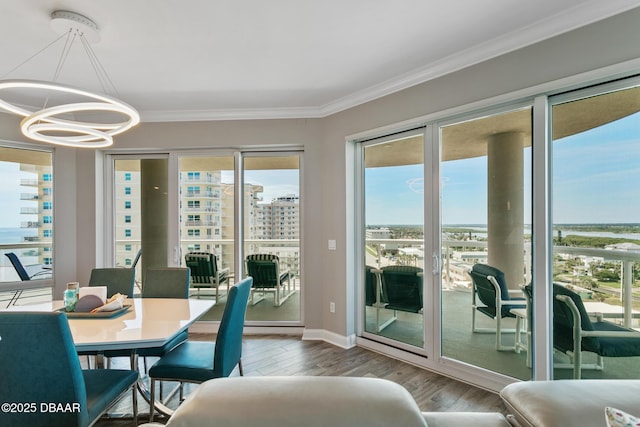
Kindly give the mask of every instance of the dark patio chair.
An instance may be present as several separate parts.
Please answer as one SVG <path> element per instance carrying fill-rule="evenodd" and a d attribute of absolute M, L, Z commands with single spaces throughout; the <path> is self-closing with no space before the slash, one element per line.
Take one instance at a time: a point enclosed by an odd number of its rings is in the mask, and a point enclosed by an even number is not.
<path fill-rule="evenodd" d="M 382 270 L 369 266 L 365 266 L 365 304 L 375 309 L 376 332 L 380 332 L 387 326 L 397 319 L 395 315 L 381 324 L 381 312 L 386 308 L 388 301 L 382 285 Z"/>
<path fill-rule="evenodd" d="M 246 260 L 247 268 L 247 276 L 253 277 L 253 288 L 251 294 L 251 304 L 254 305 L 263 300 L 266 291 L 274 291 L 274 306 L 279 306 L 290 296 L 296 291 L 291 289 L 291 280 L 294 278 L 289 270 L 282 270 L 280 267 L 279 257 L 271 254 L 254 254 L 247 256 Z M 254 292 L 259 289 L 263 291 L 263 296 L 259 300 L 254 300 Z M 285 281 L 286 283 L 286 291 L 285 288 Z"/>
<path fill-rule="evenodd" d="M 46 269 L 43 264 L 23 265 L 22 263 L 15 253 L 10 252 L 5 254 L 10 261 L 17 273 L 21 281 L 27 281 L 31 280 L 40 279 L 50 278 L 52 274 L 51 269 Z"/>
<path fill-rule="evenodd" d="M 517 308 L 526 309 L 526 299 L 522 297 L 512 297 L 505 281 L 504 273 L 495 267 L 484 264 L 475 264 L 469 272 L 472 280 L 472 331 L 475 333 L 495 333 L 496 337 L 496 348 L 498 351 L 509 350 L 514 350 L 515 346 L 502 346 L 502 333 L 515 333 L 515 329 L 502 329 L 502 319 L 506 317 L 515 318 L 516 316 L 509 310 Z M 495 328 L 478 328 L 476 325 L 476 312 L 479 312 L 495 320 Z M 514 290 L 513 293 L 522 294 L 522 290 Z M 478 298 L 481 304 L 476 303 Z"/>
<path fill-rule="evenodd" d="M 386 303 L 385 308 L 393 310 L 417 313 L 422 312 L 423 306 L 423 271 L 421 267 L 396 265 L 390 266 L 382 267 L 382 292 L 386 299 Z"/>
<path fill-rule="evenodd" d="M 596 315 L 596 320 L 592 322 L 587 313 L 582 300 L 578 294 L 567 288 L 558 284 L 553 284 L 553 332 L 555 349 L 569 356 L 573 363 L 573 379 L 580 379 L 581 375 L 583 350 L 597 354 L 597 361 L 594 368 L 603 369 L 603 357 L 625 357 L 640 356 L 640 332 L 620 326 L 610 322 L 604 321 L 601 314 Z"/>
<path fill-rule="evenodd" d="M 191 287 L 197 288 L 197 297 L 200 298 L 200 288 L 215 288 L 216 292 L 216 300 L 219 300 L 219 288 L 221 284 L 226 282 L 228 293 L 229 289 L 229 268 L 218 269 L 217 258 L 214 254 L 205 252 L 191 252 L 185 255 L 185 265 L 190 269 L 191 279 Z"/>

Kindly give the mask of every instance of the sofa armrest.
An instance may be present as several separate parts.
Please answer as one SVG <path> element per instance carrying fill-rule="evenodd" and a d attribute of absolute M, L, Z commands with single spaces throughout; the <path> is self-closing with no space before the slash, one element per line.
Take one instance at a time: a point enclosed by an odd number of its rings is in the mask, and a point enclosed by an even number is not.
<path fill-rule="evenodd" d="M 637 416 L 639 411 L 640 403 L 640 380 L 556 380 L 554 381 L 538 381 L 514 383 L 507 386 L 500 393 L 503 401 L 522 427 L 591 427 L 602 427 L 606 425 L 604 411 L 605 407 L 610 406 Z"/>
<path fill-rule="evenodd" d="M 206 427 L 210 426 L 241 427 L 251 426 L 272 427 L 304 426 L 309 427 L 370 427 L 405 426 L 428 427 L 415 401 L 407 390 L 396 383 L 384 379 L 353 377 L 293 377 L 237 377 L 214 379 L 201 384 L 178 408 L 168 421 L 167 427 Z"/>

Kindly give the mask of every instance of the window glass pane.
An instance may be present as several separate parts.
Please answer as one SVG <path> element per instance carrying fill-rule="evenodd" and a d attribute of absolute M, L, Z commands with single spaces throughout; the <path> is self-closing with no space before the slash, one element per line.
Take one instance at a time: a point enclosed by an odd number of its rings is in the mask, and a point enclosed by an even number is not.
<path fill-rule="evenodd" d="M 222 284 L 217 288 L 209 283 L 192 283 L 192 297 L 203 298 L 218 298 L 215 308 L 204 316 L 202 320 L 220 320 L 225 304 L 228 285 L 234 283 L 235 270 L 234 241 L 234 196 L 235 192 L 234 181 L 234 158 L 230 156 L 213 156 L 191 157 L 184 156 L 179 158 L 180 188 L 180 219 L 181 264 L 185 266 L 185 256 L 191 252 L 205 252 L 215 256 L 216 268 Z"/>
<path fill-rule="evenodd" d="M 586 338 L 581 340 L 581 361 L 569 357 L 577 353 L 573 335 L 574 317 L 569 307 L 573 303 L 582 317 L 582 324 L 597 330 L 638 330 L 640 313 L 640 186 L 640 87 L 634 87 L 556 104 L 552 107 L 553 209 L 553 291 L 554 297 L 553 318 L 554 338 L 554 378 L 640 378 L 640 348 L 626 339 Z M 573 361 L 583 369 L 573 368 Z M 607 357 L 598 358 L 598 353 Z"/>
<path fill-rule="evenodd" d="M 366 146 L 364 152 L 365 268 L 364 276 L 365 280 L 365 331 L 420 348 L 424 347 L 423 282 L 424 254 L 424 147 L 424 138 L 421 134 L 372 145 Z"/>
<path fill-rule="evenodd" d="M 131 252 L 137 253 L 141 246 L 141 231 L 140 226 L 141 222 L 140 201 L 140 159 L 127 160 L 121 159 L 115 159 L 114 191 L 115 239 L 115 266 L 129 266 L 131 262 Z M 142 277 L 140 265 L 138 265 L 136 271 L 136 281 L 141 284 Z M 138 293 L 139 288 L 133 290 Z"/>
<path fill-rule="evenodd" d="M 53 224 L 52 155 L 48 152 L 20 149 L 0 146 L 0 179 L 3 184 L 0 190 L 2 203 L 0 214 L 0 257 L 0 282 L 21 281 L 20 277 L 8 258 L 5 254 L 13 253 L 24 267 L 31 280 L 50 279 L 52 271 Z M 39 293 L 50 299 L 52 293 L 48 289 Z M 0 292 L 0 304 L 6 295 Z M 20 301 L 29 301 L 23 296 Z"/>
<path fill-rule="evenodd" d="M 520 379 L 531 379 L 531 365 L 524 350 L 527 341 L 526 328 L 527 310 L 521 287 L 531 280 L 531 206 L 532 194 L 531 171 L 531 134 L 532 112 L 530 108 L 518 110 L 453 124 L 441 128 L 441 179 L 442 279 L 441 293 L 442 315 L 442 355 L 454 359 Z M 508 300 L 500 309 L 496 303 L 496 289 L 500 289 L 501 300 Z M 469 272 L 472 268 L 481 272 L 472 280 Z M 516 333 L 516 326 L 521 326 L 521 333 Z"/>
<path fill-rule="evenodd" d="M 247 310 L 247 320 L 260 321 L 300 321 L 300 290 L 302 286 L 300 271 L 300 155 L 271 155 L 273 156 L 244 157 L 244 186 L 243 190 L 244 206 L 244 252 L 246 259 L 247 275 L 254 275 L 254 287 L 253 300 Z M 249 257 L 258 258 L 277 257 L 277 262 L 266 266 L 255 263 L 249 264 Z M 260 271 L 264 271 L 265 276 L 260 275 L 262 279 L 257 276 Z M 278 288 L 274 287 L 276 282 L 281 284 Z"/>

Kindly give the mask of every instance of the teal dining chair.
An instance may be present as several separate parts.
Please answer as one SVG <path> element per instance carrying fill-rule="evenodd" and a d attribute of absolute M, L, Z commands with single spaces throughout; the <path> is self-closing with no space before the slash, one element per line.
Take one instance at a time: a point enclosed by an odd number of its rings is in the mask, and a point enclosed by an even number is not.
<path fill-rule="evenodd" d="M 137 425 L 137 390 L 138 372 L 131 370 L 114 370 L 110 369 L 82 370 L 65 313 L 55 312 L 0 312 L 0 401 L 25 405 L 34 402 L 35 407 L 15 412 L 7 411 L 0 414 L 0 425 L 66 427 L 74 426 L 83 427 L 91 425 L 127 392 L 132 391 L 134 425 Z"/>
<path fill-rule="evenodd" d="M 141 294 L 141 298 L 163 298 L 188 299 L 190 284 L 190 276 L 188 268 L 158 267 L 160 268 L 147 268 Z M 168 351 L 188 338 L 188 331 L 183 331 L 177 335 L 160 347 L 140 348 L 134 354 L 133 350 L 126 349 L 118 350 L 109 350 L 104 352 L 104 356 L 109 359 L 116 357 L 130 357 L 131 366 L 134 370 L 136 361 L 135 356 L 142 357 L 144 361 L 144 371 L 147 372 L 147 357 L 161 357 Z"/>
<path fill-rule="evenodd" d="M 107 286 L 107 296 L 108 298 L 117 293 L 124 295 L 130 298 L 133 297 L 135 282 L 135 270 L 132 268 L 96 268 L 92 269 L 89 281 L 89 286 Z"/>
<path fill-rule="evenodd" d="M 245 319 L 246 309 L 252 284 L 252 278 L 248 277 L 230 288 L 227 300 L 215 342 L 187 340 L 171 350 L 157 361 L 149 370 L 151 394 L 150 403 L 150 419 L 153 420 L 153 414 L 155 399 L 155 382 L 159 380 L 196 383 L 200 383 L 215 378 L 228 377 L 237 365 L 241 376 L 243 375 L 241 359 L 242 347 L 242 337 Z"/>

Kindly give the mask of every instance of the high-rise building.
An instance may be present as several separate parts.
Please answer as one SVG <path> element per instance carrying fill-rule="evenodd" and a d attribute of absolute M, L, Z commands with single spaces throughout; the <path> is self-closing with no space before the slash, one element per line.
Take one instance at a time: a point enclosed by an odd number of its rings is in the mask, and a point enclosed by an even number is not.
<path fill-rule="evenodd" d="M 39 245 L 39 248 L 30 250 L 22 253 L 21 257 L 25 263 L 35 263 L 49 265 L 53 264 L 53 257 L 51 244 L 53 236 L 53 204 L 52 169 L 50 165 L 41 165 L 25 163 L 20 163 L 20 171 L 33 174 L 33 178 L 23 178 L 20 182 L 21 187 L 29 189 L 20 194 L 20 199 L 31 205 L 21 207 L 20 212 L 26 219 L 21 222 L 21 228 L 37 230 L 35 235 L 22 237 L 25 242 L 50 243 L 46 245 Z"/>

